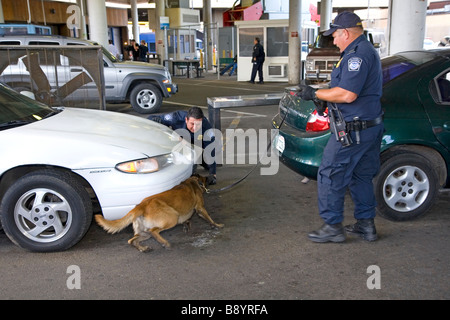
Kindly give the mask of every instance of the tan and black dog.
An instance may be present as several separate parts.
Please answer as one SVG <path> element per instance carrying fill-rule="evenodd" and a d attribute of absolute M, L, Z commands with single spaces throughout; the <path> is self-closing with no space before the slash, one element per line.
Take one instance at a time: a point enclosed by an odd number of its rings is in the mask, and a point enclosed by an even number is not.
<path fill-rule="evenodd" d="M 170 248 L 170 243 L 159 234 L 161 231 L 169 229 L 179 224 L 183 224 L 189 228 L 190 224 L 189 220 L 195 211 L 213 226 L 221 228 L 225 225 L 215 223 L 211 218 L 204 207 L 203 193 L 205 189 L 206 178 L 199 176 L 192 176 L 185 181 L 169 190 L 146 198 L 126 215 L 123 218 L 115 220 L 105 220 L 102 215 L 95 215 L 96 222 L 109 233 L 118 233 L 133 222 L 134 237 L 127 241 L 142 252 L 149 251 L 149 246 L 141 246 L 140 242 L 146 240 L 152 236 L 165 248 Z"/>

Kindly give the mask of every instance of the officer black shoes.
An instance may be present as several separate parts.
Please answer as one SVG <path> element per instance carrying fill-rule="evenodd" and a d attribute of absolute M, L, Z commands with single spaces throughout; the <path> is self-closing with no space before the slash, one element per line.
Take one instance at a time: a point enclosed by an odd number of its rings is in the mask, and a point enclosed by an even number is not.
<path fill-rule="evenodd" d="M 374 219 L 360 219 L 354 224 L 345 226 L 345 229 L 348 233 L 356 235 L 362 237 L 364 240 L 369 241 L 373 241 L 377 240 L 377 235 L 375 226 L 374 221 Z"/>
<path fill-rule="evenodd" d="M 330 225 L 325 223 L 319 230 L 312 232 L 308 234 L 308 238 L 312 241 L 321 243 L 328 242 L 341 242 L 345 241 L 346 237 L 345 235 L 345 231 L 341 223 Z"/>
<path fill-rule="evenodd" d="M 337 224 L 330 225 L 325 223 L 319 230 L 309 233 L 308 237 L 311 241 L 316 242 L 324 243 L 325 242 L 341 242 L 345 241 L 346 237 L 346 232 L 350 234 L 356 235 L 362 238 L 367 241 L 373 241 L 377 240 L 377 234 L 374 222 L 374 219 L 360 219 L 354 224 L 345 226 L 345 229 L 341 223 Z"/>

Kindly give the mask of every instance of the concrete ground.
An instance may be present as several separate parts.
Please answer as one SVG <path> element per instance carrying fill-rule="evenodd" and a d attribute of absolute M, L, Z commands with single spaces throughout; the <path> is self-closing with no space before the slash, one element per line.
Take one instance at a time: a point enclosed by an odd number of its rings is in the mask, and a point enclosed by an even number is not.
<path fill-rule="evenodd" d="M 355 299 L 359 300 L 378 299 L 408 300 L 423 299 L 450 299 L 449 265 L 450 193 L 442 193 L 429 213 L 419 220 L 400 223 L 376 217 L 379 240 L 371 243 L 350 236 L 344 244 L 317 244 L 307 240 L 307 233 L 321 226 L 322 222 L 318 216 L 316 182 L 302 183 L 302 177 L 280 164 L 277 175 L 261 175 L 260 166 L 241 184 L 225 192 L 205 195 L 206 208 L 216 222 L 225 224 L 224 229 L 212 229 L 199 217 L 192 218 L 192 230 L 185 235 L 180 225 L 161 234 L 173 245 L 172 251 L 166 250 L 152 239 L 147 241 L 154 251 L 141 253 L 126 243 L 132 236 L 131 226 L 117 235 L 109 235 L 94 223 L 85 237 L 78 245 L 65 252 L 43 254 L 27 252 L 13 245 L 4 234 L 0 232 L 0 299 L 80 299 L 181 300 L 171 312 L 181 314 L 189 304 L 197 306 L 204 305 L 197 300 L 212 300 L 224 309 L 220 301 L 237 300 L 250 300 L 254 305 L 263 300 L 278 300 Z M 214 73 L 202 78 L 189 79 L 177 77 L 173 80 L 180 85 L 180 92 L 164 102 L 161 112 L 168 112 L 196 105 L 206 109 L 206 97 L 281 92 L 287 83 L 267 83 L 263 85 L 236 82 L 236 76 L 223 76 L 219 81 Z M 278 112 L 277 106 L 232 109 L 222 113 L 222 128 L 271 129 L 271 118 Z M 214 188 L 225 186 L 240 178 L 254 167 L 250 164 L 226 164 L 218 168 L 218 183 Z M 352 223 L 352 201 L 348 197 L 346 202 L 345 223 Z M 143 117 L 133 112 L 129 105 L 114 105 L 110 109 Z M 80 288 L 69 289 L 74 270 L 79 270 Z"/>

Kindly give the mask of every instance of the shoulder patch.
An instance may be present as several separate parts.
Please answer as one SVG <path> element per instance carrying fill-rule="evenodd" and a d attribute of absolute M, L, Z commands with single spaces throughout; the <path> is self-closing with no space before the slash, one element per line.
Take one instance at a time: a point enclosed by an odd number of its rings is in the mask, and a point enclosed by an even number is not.
<path fill-rule="evenodd" d="M 362 63 L 362 59 L 357 57 L 353 57 L 348 60 L 348 71 L 359 71 L 360 67 Z"/>

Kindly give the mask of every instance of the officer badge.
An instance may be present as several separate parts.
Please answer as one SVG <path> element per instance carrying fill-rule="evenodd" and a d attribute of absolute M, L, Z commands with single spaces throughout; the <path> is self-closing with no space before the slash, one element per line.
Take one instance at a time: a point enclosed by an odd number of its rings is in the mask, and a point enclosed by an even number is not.
<path fill-rule="evenodd" d="M 357 57 L 353 57 L 348 60 L 348 71 L 359 71 L 362 61 L 363 60 Z"/>

